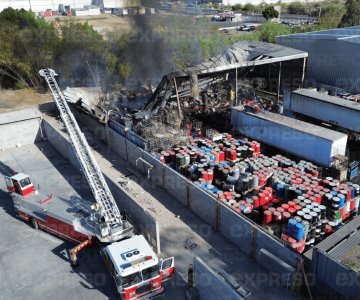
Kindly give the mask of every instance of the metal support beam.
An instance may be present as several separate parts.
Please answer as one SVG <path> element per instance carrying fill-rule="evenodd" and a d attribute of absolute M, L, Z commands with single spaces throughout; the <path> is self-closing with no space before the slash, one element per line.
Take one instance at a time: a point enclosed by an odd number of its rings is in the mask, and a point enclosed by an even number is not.
<path fill-rule="evenodd" d="M 235 106 L 239 105 L 238 104 L 238 68 L 236 68 L 235 71 L 236 76 L 234 77 L 236 77 L 235 86 Z"/>
<path fill-rule="evenodd" d="M 277 103 L 279 102 L 280 98 L 280 94 L 281 82 L 281 78 L 282 64 L 283 63 L 279 62 L 278 78 L 278 82 L 277 95 Z"/>
<path fill-rule="evenodd" d="M 177 101 L 178 106 L 179 116 L 181 119 L 182 120 L 183 118 L 181 109 L 179 96 L 178 91 L 177 85 L 176 78 L 174 78 L 174 84 L 176 93 Z"/>
<path fill-rule="evenodd" d="M 300 88 L 304 87 L 305 74 L 306 66 L 307 59 L 306 56 L 303 60 L 303 64 L 302 77 L 301 84 Z"/>
<path fill-rule="evenodd" d="M 268 87 L 268 91 L 273 91 L 273 89 L 271 79 L 271 64 L 269 64 L 268 67 L 268 85 L 267 83 Z"/>

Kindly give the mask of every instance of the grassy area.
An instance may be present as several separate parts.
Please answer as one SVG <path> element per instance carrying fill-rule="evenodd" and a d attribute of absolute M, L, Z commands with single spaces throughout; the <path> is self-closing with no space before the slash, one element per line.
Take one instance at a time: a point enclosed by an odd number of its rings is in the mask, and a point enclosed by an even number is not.
<path fill-rule="evenodd" d="M 38 74 L 38 70 L 45 67 L 51 67 L 57 70 L 61 75 L 60 84 L 67 85 L 102 85 L 105 89 L 107 84 L 126 84 L 129 80 L 143 82 L 153 79 L 157 80 L 169 72 L 182 69 L 198 63 L 220 53 L 235 42 L 243 40 L 260 41 L 273 43 L 276 36 L 302 31 L 315 30 L 317 26 L 299 27 L 291 28 L 287 25 L 268 22 L 264 23 L 254 33 L 227 35 L 219 31 L 217 26 L 207 17 L 198 17 L 175 14 L 134 16 L 130 17 L 119 17 L 108 15 L 85 17 L 57 17 L 42 19 L 37 18 L 30 12 L 7 9 L 0 13 L 0 82 L 0 86 L 7 88 L 16 88 L 31 87 L 42 88 L 43 83 Z"/>
<path fill-rule="evenodd" d="M 54 25 L 55 27 L 59 29 L 65 24 L 71 22 L 84 24 L 86 22 L 91 26 L 98 32 L 104 36 L 106 36 L 106 33 L 110 31 L 119 31 L 117 30 L 125 31 L 130 30 L 130 23 L 129 18 L 125 17 L 119 17 L 107 14 L 103 14 L 99 16 L 80 16 L 78 17 L 74 16 L 70 17 L 66 16 L 56 16 L 45 18 L 49 23 Z"/>

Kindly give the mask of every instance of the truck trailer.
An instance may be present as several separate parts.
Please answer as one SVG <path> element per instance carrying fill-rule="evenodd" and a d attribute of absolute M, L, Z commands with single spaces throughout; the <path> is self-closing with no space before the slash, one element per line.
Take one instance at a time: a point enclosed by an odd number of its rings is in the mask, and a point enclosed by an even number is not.
<path fill-rule="evenodd" d="M 333 158 L 337 155 L 345 155 L 348 135 L 318 126 L 278 114 L 269 112 L 254 112 L 246 111 L 243 106 L 232 107 L 231 118 L 231 125 L 233 129 L 243 135 L 257 140 L 274 147 L 285 151 L 314 162 L 325 167 L 330 167 L 333 162 Z"/>
<path fill-rule="evenodd" d="M 292 112 L 296 114 L 300 117 L 309 117 L 319 121 L 327 123 L 334 126 L 334 129 L 345 130 L 354 134 L 352 135 L 358 140 L 360 136 L 360 103 L 321 93 L 314 90 L 306 89 L 299 89 L 292 92 L 286 97 L 284 97 L 284 109 Z"/>

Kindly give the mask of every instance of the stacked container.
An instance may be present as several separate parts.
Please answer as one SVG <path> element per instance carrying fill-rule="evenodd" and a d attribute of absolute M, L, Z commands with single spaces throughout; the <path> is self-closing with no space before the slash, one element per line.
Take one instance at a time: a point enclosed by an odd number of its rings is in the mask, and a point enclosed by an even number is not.
<path fill-rule="evenodd" d="M 162 152 L 158 155 L 159 159 L 189 178 L 200 188 L 230 207 L 236 212 L 244 215 L 262 225 L 272 229 L 275 235 L 286 240 L 296 249 L 303 249 L 303 242 L 307 245 L 313 245 L 338 228 L 343 222 L 359 213 L 360 186 L 350 182 L 342 183 L 330 177 L 320 179 L 318 168 L 313 164 L 303 160 L 296 162 L 281 155 L 277 155 L 270 157 L 263 155 L 260 151 L 261 147 L 258 142 L 245 139 L 236 139 L 228 134 L 223 134 L 221 139 L 214 141 L 202 138 L 195 138 L 185 145 L 174 146 L 170 151 Z"/>

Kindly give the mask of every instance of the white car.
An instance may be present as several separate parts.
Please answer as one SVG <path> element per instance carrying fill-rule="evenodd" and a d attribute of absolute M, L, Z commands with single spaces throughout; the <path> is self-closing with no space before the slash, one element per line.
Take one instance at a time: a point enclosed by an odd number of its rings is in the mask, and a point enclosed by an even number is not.
<path fill-rule="evenodd" d="M 238 27 L 237 30 L 242 31 L 251 31 L 250 27 L 247 25 L 242 25 Z"/>

